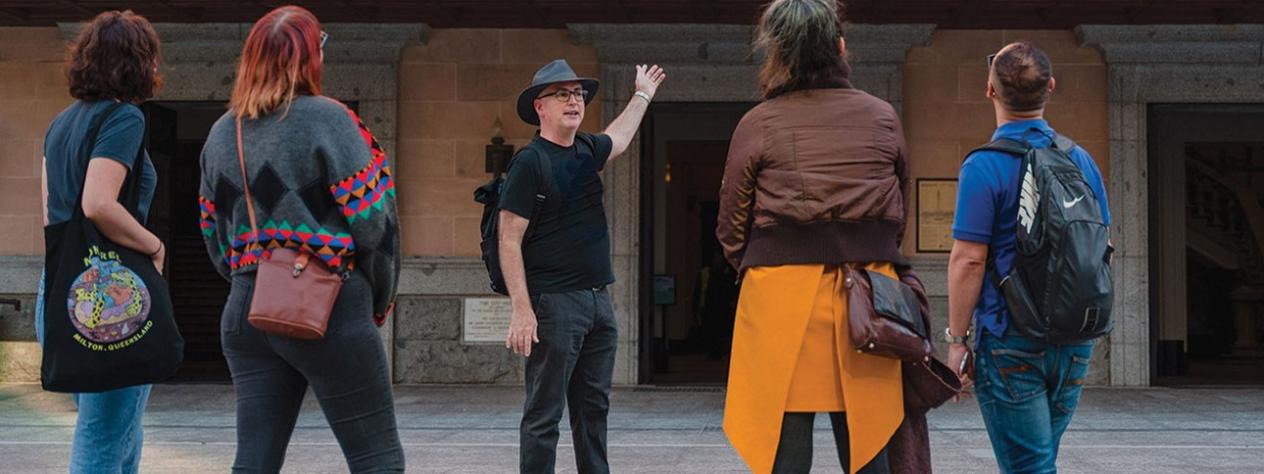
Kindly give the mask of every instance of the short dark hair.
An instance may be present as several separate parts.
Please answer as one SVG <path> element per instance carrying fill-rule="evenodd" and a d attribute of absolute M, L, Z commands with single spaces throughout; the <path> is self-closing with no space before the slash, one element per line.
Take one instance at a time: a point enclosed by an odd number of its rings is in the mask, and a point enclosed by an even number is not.
<path fill-rule="evenodd" d="M 71 46 L 65 68 L 70 94 L 77 99 L 88 101 L 116 99 L 127 102 L 140 102 L 152 97 L 161 86 L 162 79 L 155 70 L 160 61 L 159 37 L 148 20 L 129 11 L 105 11 L 87 23 Z"/>
<path fill-rule="evenodd" d="M 1001 102 L 1012 111 L 1031 111 L 1043 108 L 1049 100 L 1049 85 L 1052 78 L 1052 66 L 1049 57 L 1036 46 L 1028 42 L 1018 42 L 1006 46 L 995 58 L 991 66 L 998 81 L 994 86 Z"/>

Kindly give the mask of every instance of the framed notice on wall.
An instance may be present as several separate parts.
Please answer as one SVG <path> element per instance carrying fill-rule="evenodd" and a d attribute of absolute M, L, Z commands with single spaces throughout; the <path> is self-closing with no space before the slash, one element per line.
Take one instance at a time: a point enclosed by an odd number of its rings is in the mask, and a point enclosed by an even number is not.
<path fill-rule="evenodd" d="M 957 179 L 931 178 L 919 178 L 916 182 L 916 199 L 917 203 L 916 216 L 916 251 L 920 253 L 948 253 L 953 243 L 951 230 L 955 211 L 958 183 Z"/>

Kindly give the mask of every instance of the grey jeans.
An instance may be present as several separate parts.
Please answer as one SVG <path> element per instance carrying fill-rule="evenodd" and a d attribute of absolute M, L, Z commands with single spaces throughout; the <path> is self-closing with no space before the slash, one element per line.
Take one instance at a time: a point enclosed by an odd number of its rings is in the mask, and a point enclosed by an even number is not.
<path fill-rule="evenodd" d="M 308 386 L 313 391 L 353 473 L 404 472 L 404 457 L 397 431 L 392 391 L 383 343 L 372 320 L 372 292 L 367 280 L 361 273 L 355 272 L 344 284 L 335 302 L 325 337 L 319 340 L 298 340 L 261 332 L 246 321 L 256 276 L 252 273 L 234 277 L 221 322 L 222 347 L 231 372 L 236 394 L 237 448 L 233 473 L 279 473 Z"/>
<path fill-rule="evenodd" d="M 537 317 L 539 342 L 534 345 L 526 366 L 526 398 L 520 430 L 520 472 L 525 473 L 554 473 L 560 422 L 564 406 L 568 406 L 578 473 L 610 473 L 607 456 L 607 417 L 617 343 L 618 329 L 609 292 L 605 287 L 561 293 L 541 294 L 531 299 Z"/>

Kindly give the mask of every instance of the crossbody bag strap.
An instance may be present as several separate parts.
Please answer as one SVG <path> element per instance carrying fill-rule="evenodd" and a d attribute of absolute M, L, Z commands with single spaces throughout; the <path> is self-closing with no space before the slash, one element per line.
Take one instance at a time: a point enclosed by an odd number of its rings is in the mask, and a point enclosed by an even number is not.
<path fill-rule="evenodd" d="M 240 167 L 243 180 L 243 186 L 249 219 L 251 226 L 251 240 L 247 242 L 245 251 L 249 252 L 251 243 L 260 247 L 256 213 L 253 204 L 253 200 L 249 185 L 244 156 L 242 121 L 241 116 L 236 117 L 236 141 Z M 298 277 L 307 266 L 311 256 L 306 252 L 299 251 L 294 263 L 294 277 Z"/>
<path fill-rule="evenodd" d="M 256 213 L 253 204 L 252 194 L 249 185 L 244 156 L 243 136 L 242 127 L 242 119 L 239 114 L 236 118 L 236 142 L 240 168 L 243 180 L 243 186 L 249 219 L 251 227 L 251 240 L 247 241 L 245 250 L 249 253 L 251 242 L 255 245 L 259 245 Z"/>

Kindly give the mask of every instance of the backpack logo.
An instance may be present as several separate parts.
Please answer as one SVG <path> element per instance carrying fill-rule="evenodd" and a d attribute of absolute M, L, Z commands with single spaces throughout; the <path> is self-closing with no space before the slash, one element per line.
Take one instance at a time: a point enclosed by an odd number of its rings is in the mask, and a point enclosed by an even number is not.
<path fill-rule="evenodd" d="M 1035 177 L 1030 162 L 1027 165 L 1027 171 L 1024 175 L 1021 192 L 1020 203 L 1020 208 L 1018 214 L 1019 223 L 1023 226 L 1027 233 L 1031 233 L 1035 220 L 1039 198 L 1039 190 L 1035 181 Z"/>
<path fill-rule="evenodd" d="M 1062 204 L 1064 208 L 1069 209 L 1075 206 L 1079 202 L 1084 199 L 1084 195 L 1069 201 L 1064 200 Z"/>

